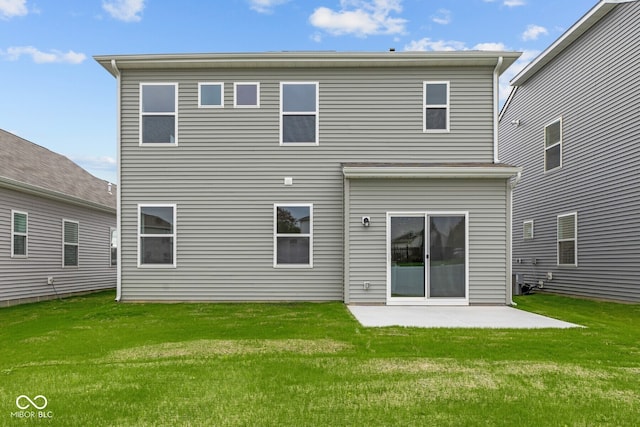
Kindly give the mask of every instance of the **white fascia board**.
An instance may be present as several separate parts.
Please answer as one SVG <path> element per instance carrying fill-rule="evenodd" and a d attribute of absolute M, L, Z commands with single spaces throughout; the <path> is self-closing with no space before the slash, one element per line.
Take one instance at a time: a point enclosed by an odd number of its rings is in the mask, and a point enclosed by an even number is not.
<path fill-rule="evenodd" d="M 349 179 L 376 178 L 430 178 L 434 179 L 451 178 L 483 178 L 506 179 L 516 176 L 523 169 L 519 167 L 426 167 L 408 167 L 344 166 L 343 171 L 344 176 Z"/>

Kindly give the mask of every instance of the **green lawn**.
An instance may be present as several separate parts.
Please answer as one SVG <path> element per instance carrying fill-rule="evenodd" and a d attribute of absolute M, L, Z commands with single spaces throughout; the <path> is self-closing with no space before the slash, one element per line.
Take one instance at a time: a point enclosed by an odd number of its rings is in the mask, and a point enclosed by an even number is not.
<path fill-rule="evenodd" d="M 259 304 L 116 304 L 112 292 L 71 299 L 0 309 L 0 425 L 143 426 L 338 426 L 486 425 L 491 426 L 637 426 L 640 419 L 640 306 L 588 301 L 554 296 L 536 295 L 517 298 L 518 307 L 587 326 L 583 329 L 547 330 L 493 330 L 463 329 L 361 328 L 341 303 Z M 23 394 L 41 406 L 44 395 L 49 403 L 43 410 L 17 408 L 16 399 Z"/>

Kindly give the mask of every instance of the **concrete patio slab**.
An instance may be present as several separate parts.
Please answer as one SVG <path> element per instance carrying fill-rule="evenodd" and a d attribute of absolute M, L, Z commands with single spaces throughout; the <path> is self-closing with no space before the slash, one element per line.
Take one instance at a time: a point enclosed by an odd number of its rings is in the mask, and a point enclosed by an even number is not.
<path fill-rule="evenodd" d="M 581 326 L 506 306 L 370 306 L 348 305 L 349 309 L 356 319 L 365 327 L 376 327 L 395 326 L 433 328 L 489 328 L 522 329 L 545 328 L 572 328 Z"/>

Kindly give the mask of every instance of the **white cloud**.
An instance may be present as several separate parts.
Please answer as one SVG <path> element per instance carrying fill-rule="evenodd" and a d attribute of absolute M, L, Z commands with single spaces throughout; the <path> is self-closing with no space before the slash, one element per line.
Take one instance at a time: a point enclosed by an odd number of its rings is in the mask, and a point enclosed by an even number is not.
<path fill-rule="evenodd" d="M 8 19 L 17 16 L 23 16 L 28 14 L 28 10 L 26 4 L 26 0 L 0 0 L 0 18 L 4 19 Z"/>
<path fill-rule="evenodd" d="M 527 5 L 525 0 L 504 0 L 503 4 L 508 7 L 515 7 Z"/>
<path fill-rule="evenodd" d="M 437 15 L 435 15 L 431 17 L 432 21 L 438 24 L 445 25 L 449 24 L 451 21 L 451 11 L 450 11 L 446 9 L 440 9 L 437 11 Z"/>
<path fill-rule="evenodd" d="M 502 43 L 496 43 L 490 42 L 477 44 L 471 48 L 467 47 L 464 42 L 452 40 L 439 40 L 435 41 L 428 38 L 423 38 L 423 39 L 409 42 L 404 48 L 405 51 L 458 51 L 471 50 L 494 51 L 502 51 L 507 50 L 506 46 Z"/>
<path fill-rule="evenodd" d="M 290 0 L 249 0 L 250 6 L 251 9 L 259 13 L 272 13 L 274 8 L 289 1 Z"/>
<path fill-rule="evenodd" d="M 17 61 L 22 55 L 30 56 L 34 62 L 39 64 L 48 63 L 59 63 L 80 64 L 86 59 L 86 55 L 82 53 L 78 53 L 73 51 L 63 52 L 56 50 L 52 50 L 49 52 L 43 52 L 32 46 L 22 46 L 20 47 L 10 47 L 5 51 L 0 51 L 0 55 L 11 61 Z"/>
<path fill-rule="evenodd" d="M 531 40 L 536 40 L 542 35 L 548 35 L 548 30 L 544 27 L 537 25 L 527 25 L 527 28 L 522 35 L 522 40 L 526 41 Z"/>
<path fill-rule="evenodd" d="M 324 7 L 318 7 L 308 19 L 312 25 L 333 35 L 353 34 L 360 37 L 377 34 L 395 34 L 404 33 L 407 20 L 390 16 L 393 12 L 398 13 L 402 12 L 401 0 L 340 0 L 341 9 L 337 11 Z"/>
<path fill-rule="evenodd" d="M 474 46 L 472 50 L 489 51 L 503 51 L 507 50 L 506 46 L 502 43 L 497 43 L 490 42 L 486 43 L 480 43 Z"/>
<path fill-rule="evenodd" d="M 419 40 L 413 40 L 403 47 L 405 51 L 448 51 L 467 50 L 466 46 L 464 42 L 456 41 L 447 41 L 441 40 L 435 41 L 428 38 L 424 38 Z"/>
<path fill-rule="evenodd" d="M 144 4 L 145 0 L 104 0 L 102 4 L 103 9 L 111 15 L 115 19 L 127 22 L 138 22 L 142 19 L 140 15 L 144 8 Z"/>
<path fill-rule="evenodd" d="M 501 101 L 506 100 L 511 90 L 509 82 L 533 60 L 541 53 L 537 50 L 524 50 L 520 58 L 503 73 L 500 79 L 499 97 Z"/>

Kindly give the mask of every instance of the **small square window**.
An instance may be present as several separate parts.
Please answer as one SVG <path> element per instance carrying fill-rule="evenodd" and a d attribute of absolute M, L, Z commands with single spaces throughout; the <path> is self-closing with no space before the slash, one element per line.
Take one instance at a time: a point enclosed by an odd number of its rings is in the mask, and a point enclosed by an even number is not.
<path fill-rule="evenodd" d="M 234 90 L 235 94 L 234 99 L 234 107 L 260 107 L 260 87 L 259 83 L 246 83 L 234 83 Z"/>
<path fill-rule="evenodd" d="M 199 108 L 220 108 L 224 107 L 224 83 L 203 82 L 198 84 L 199 86 Z"/>

